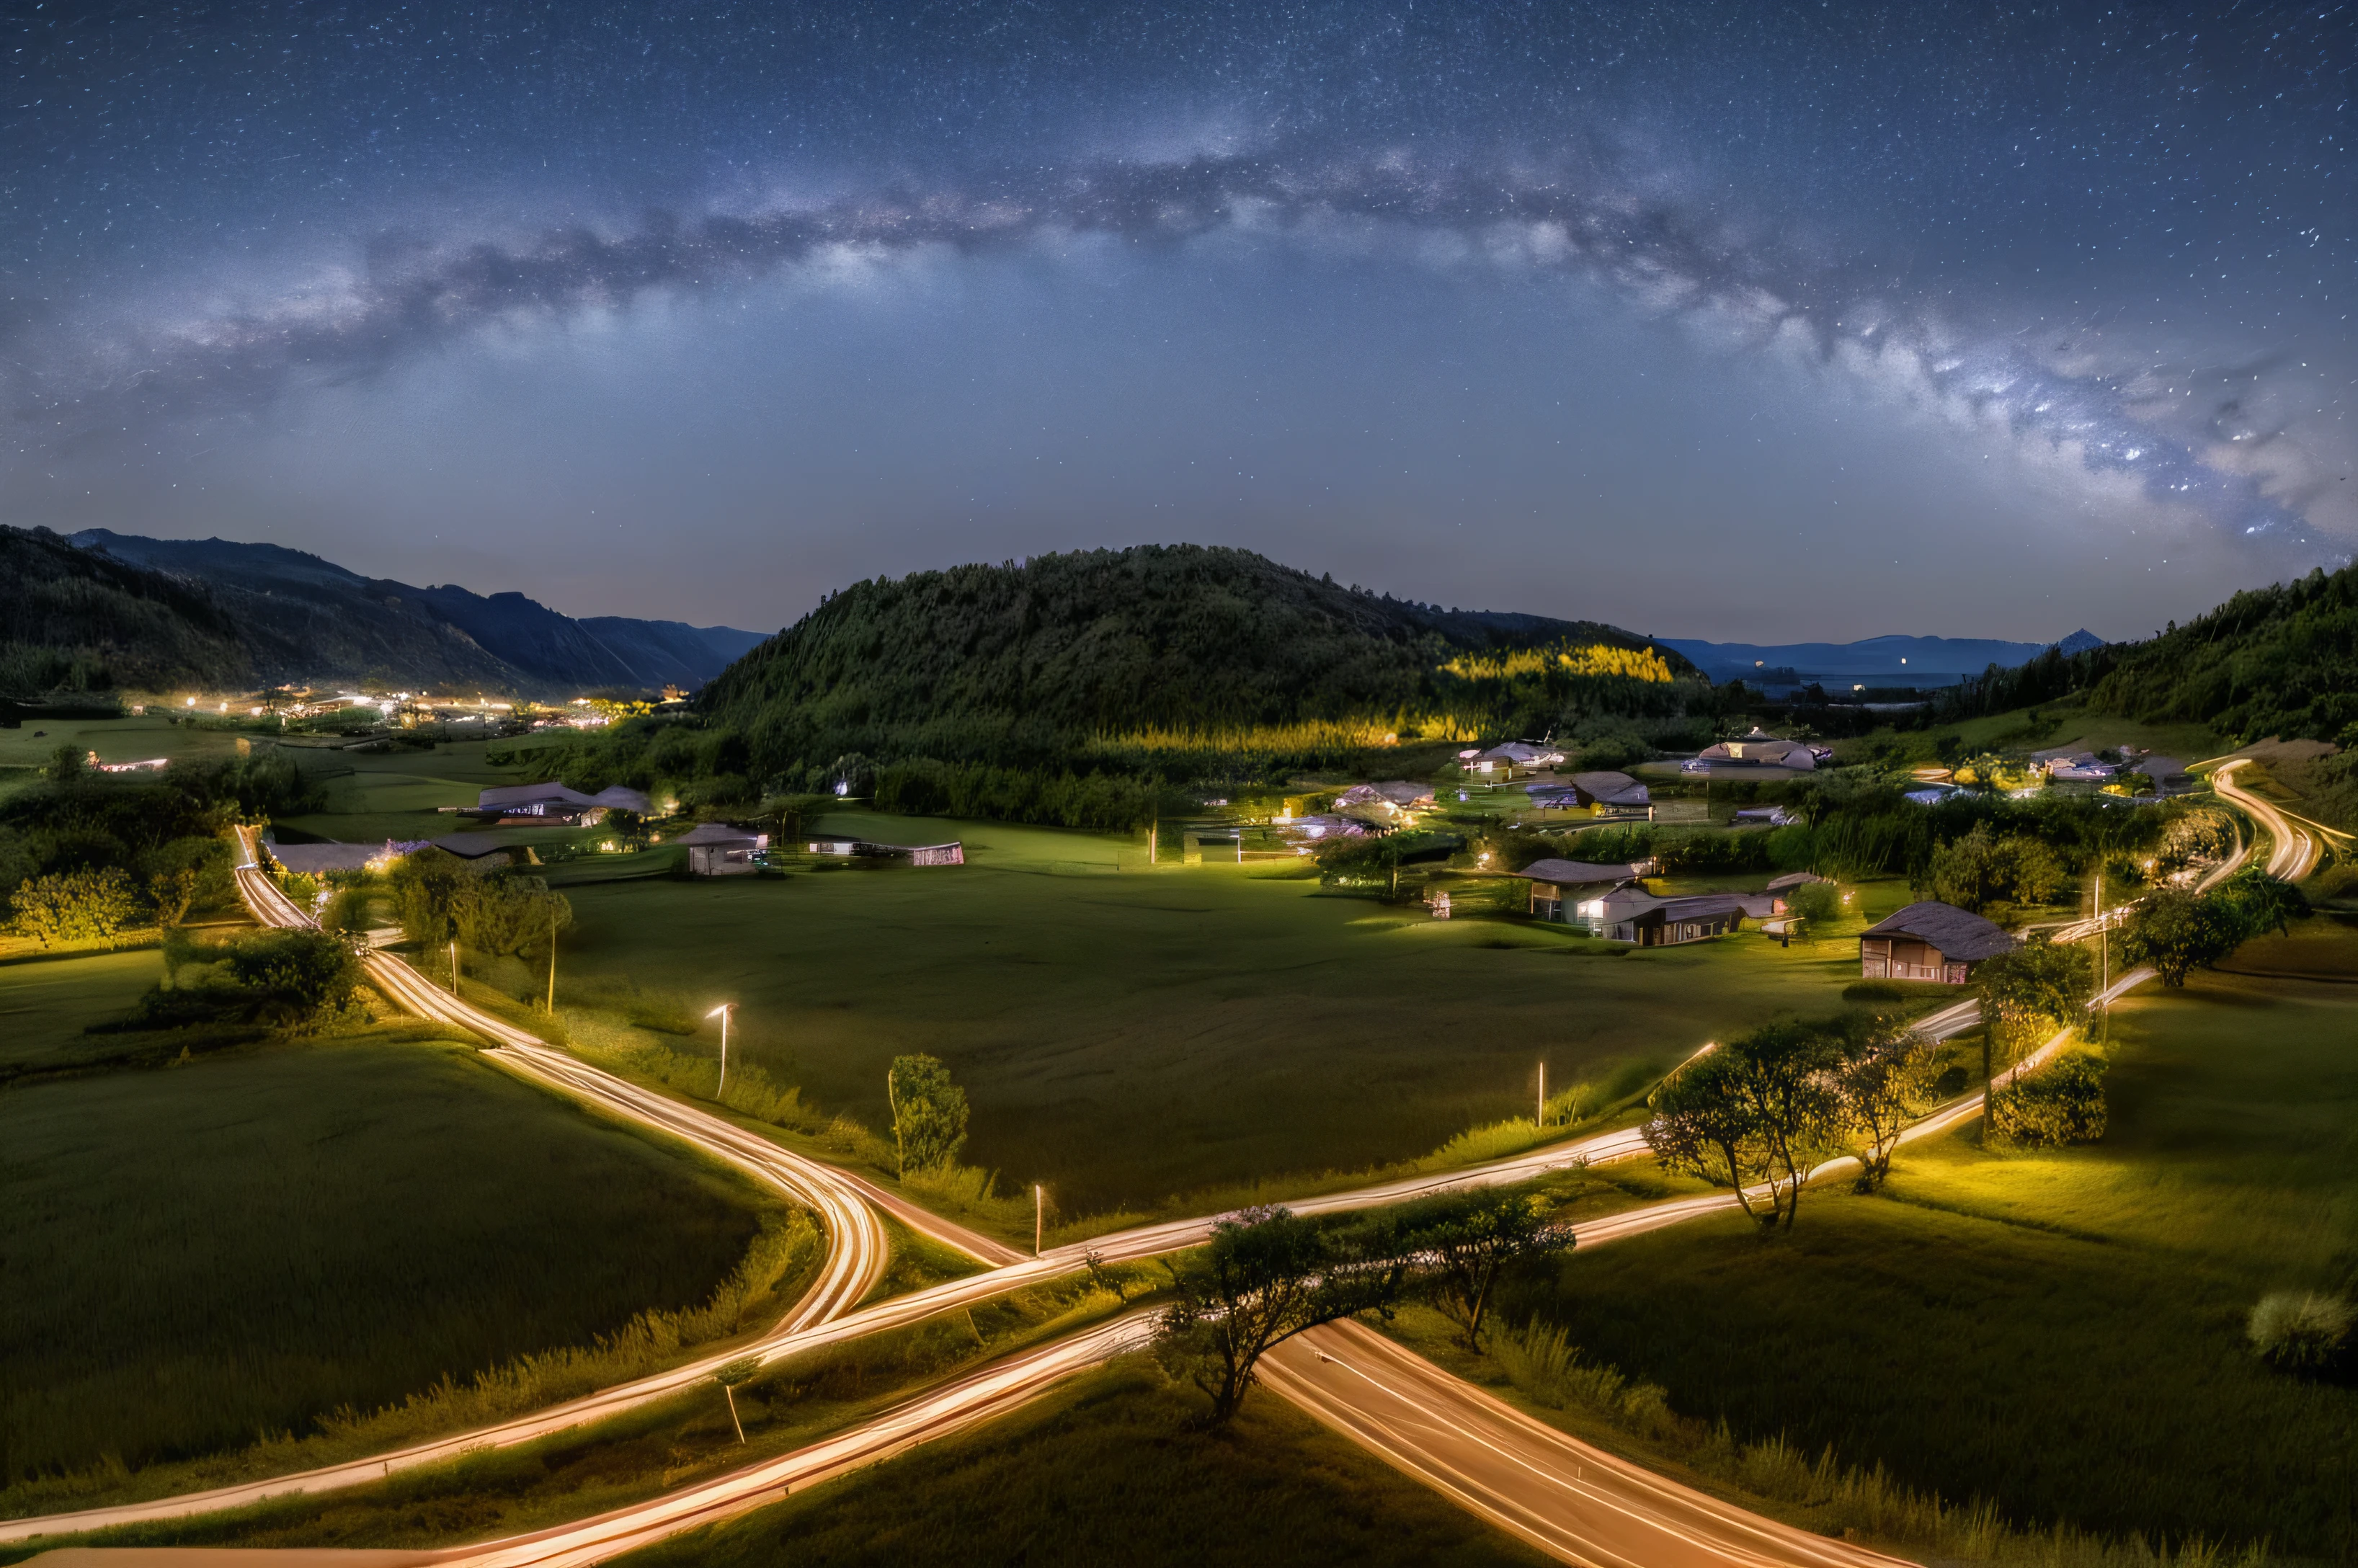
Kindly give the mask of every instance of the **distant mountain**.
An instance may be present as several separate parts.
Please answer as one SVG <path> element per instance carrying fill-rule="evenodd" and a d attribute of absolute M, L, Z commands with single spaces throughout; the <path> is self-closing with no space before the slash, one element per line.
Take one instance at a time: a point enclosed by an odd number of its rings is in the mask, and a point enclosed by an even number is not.
<path fill-rule="evenodd" d="M 1184 746 L 1301 748 L 1317 732 L 1411 730 L 1437 718 L 1504 734 L 1540 733 L 1575 697 L 1622 682 L 1670 700 L 1675 677 L 1694 674 L 1685 659 L 1615 626 L 1519 614 L 1453 611 L 1347 588 L 1237 548 L 1162 546 L 1037 556 L 1021 564 L 966 566 L 854 584 L 735 664 L 706 688 L 701 705 L 713 721 L 744 736 L 755 776 L 824 764 L 842 754 L 1055 767 L 1095 748 Z"/>
<path fill-rule="evenodd" d="M 1898 635 L 1886 635 L 1847 643 L 1813 643 L 1766 645 L 1670 638 L 1660 641 L 1685 655 L 1714 681 L 1741 678 L 1757 683 L 1766 672 L 1789 671 L 1801 681 L 1832 680 L 1885 686 L 1946 686 L 1992 667 L 2009 668 L 2028 663 L 2054 645 L 2068 654 L 2105 644 L 2084 628 L 2055 643 Z"/>
<path fill-rule="evenodd" d="M 314 555 L 274 546 L 220 540 L 157 540 L 92 528 L 64 540 L 90 557 L 140 568 L 202 591 L 202 598 L 236 627 L 254 680 L 352 681 L 373 677 L 408 686 L 469 686 L 547 696 L 602 688 L 654 689 L 664 685 L 698 687 L 763 637 L 753 633 L 615 617 L 578 622 L 514 591 L 482 596 L 453 584 L 419 589 L 395 580 L 368 579 Z"/>

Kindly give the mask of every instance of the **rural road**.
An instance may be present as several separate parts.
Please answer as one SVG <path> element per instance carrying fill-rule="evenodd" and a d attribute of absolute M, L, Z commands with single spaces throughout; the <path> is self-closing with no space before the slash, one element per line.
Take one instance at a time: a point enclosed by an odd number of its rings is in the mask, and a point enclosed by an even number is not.
<path fill-rule="evenodd" d="M 1260 1381 L 1328 1425 L 1467 1510 L 1563 1561 L 1600 1568 L 1756 1568 L 1767 1563 L 1808 1568 L 1895 1568 L 1902 1560 L 1779 1523 L 1665 1478 L 1539 1422 L 1357 1322 L 1344 1322 L 1311 1330 L 1276 1347 L 1262 1360 Z"/>
<path fill-rule="evenodd" d="M 882 1272 L 886 1247 L 860 1184 L 727 1123 L 614 1078 L 436 989 L 395 957 L 369 957 L 370 973 L 401 1004 L 499 1041 L 508 1065 L 612 1114 L 644 1122 L 752 1173 L 821 1212 L 833 1244 L 821 1281 L 781 1323 L 755 1343 L 514 1420 L 375 1458 L 232 1487 L 81 1512 L 0 1521 L 0 1542 L 190 1515 L 280 1497 L 360 1485 L 469 1450 L 527 1443 L 692 1387 L 742 1354 L 768 1361 L 923 1319 L 1077 1270 L 1091 1250 L 1109 1262 L 1144 1259 L 1197 1245 L 1210 1234 L 1211 1217 L 1137 1227 L 1026 1258 L 927 1216 L 922 1228 L 978 1254 L 997 1253 L 997 1268 L 848 1313 Z M 1887 1563 L 1873 1553 L 1827 1556 L 1679 1554 L 1786 1530 L 1614 1461 L 1592 1485 L 1576 1458 L 1576 1487 L 1558 1487 L 1552 1503 L 1520 1498 L 1515 1524 L 1467 1493 L 1485 1474 L 1497 1482 L 1512 1468 L 1469 1472 L 1445 1444 L 1425 1453 L 1400 1423 L 1397 1388 L 1299 1366 L 1297 1357 L 1281 1365 L 1270 1386 L 1396 1465 L 1573 1563 Z M 420 1556 L 417 1562 L 590 1563 L 756 1506 L 791 1490 L 1011 1409 L 1061 1379 L 1143 1343 L 1135 1315 L 980 1370 L 812 1448 L 611 1514 L 511 1542 Z M 1311 1215 L 1379 1206 L 1445 1188 L 1526 1181 L 1552 1169 L 1631 1159 L 1648 1152 L 1638 1130 L 1623 1129 L 1471 1168 L 1308 1198 L 1290 1206 Z M 1456 1419 L 1514 1446 L 1520 1464 L 1537 1463 L 1572 1440 L 1488 1431 L 1501 1416 L 1551 1433 L 1395 1346 L 1387 1374 L 1401 1388 L 1408 1361 L 1422 1368 L 1410 1381 Z M 1737 1206 L 1733 1193 L 1711 1193 L 1606 1217 L 1574 1227 L 1580 1246 L 1593 1247 Z M 255 866 L 237 873 L 255 916 L 275 926 L 309 924 Z M 1950 1130 L 1981 1113 L 1980 1096 L 1954 1100 L 1902 1134 L 1902 1142 Z M 1974 1026 L 1979 1010 L 1969 1000 L 1929 1015 L 1919 1026 L 1937 1039 Z M 1695 1536 L 1688 1506 L 1673 1495 L 1710 1503 L 1735 1535 Z M 2034 1071 L 2070 1040 L 2065 1030 L 1998 1081 Z M 1653 1530 L 1652 1556 L 1625 1559 L 1611 1542 L 1642 1541 Z M 1606 1530 L 1586 1556 L 1563 1547 L 1594 1528 Z M 2152 976 L 2143 969 L 2124 977 L 2099 1000 L 2109 1000 Z M 1812 1182 L 1832 1177 L 1851 1162 L 1838 1160 L 1812 1172 Z M 1619 1502 L 1588 1508 L 1600 1487 Z M 1823 1538 L 1787 1531 L 1804 1544 Z"/>
<path fill-rule="evenodd" d="M 2213 770 L 2211 780 L 2215 793 L 2253 817 L 2270 836 L 2272 849 L 2265 869 L 2269 875 L 2287 881 L 2299 881 L 2314 870 L 2324 850 L 2319 838 L 2273 803 L 2236 784 L 2234 776 L 2251 759 L 2237 758 L 2224 762 Z"/>

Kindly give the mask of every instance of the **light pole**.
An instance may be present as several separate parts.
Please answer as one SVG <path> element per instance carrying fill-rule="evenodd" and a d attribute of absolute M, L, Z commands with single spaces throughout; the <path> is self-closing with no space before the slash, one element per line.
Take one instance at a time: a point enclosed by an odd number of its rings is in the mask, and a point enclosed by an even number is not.
<path fill-rule="evenodd" d="M 1035 1259 L 1041 1254 L 1044 1231 L 1044 1193 L 1043 1184 L 1034 1183 L 1035 1201 L 1035 1234 L 1034 1253 Z"/>
<path fill-rule="evenodd" d="M 1546 1086 L 1546 1065 L 1543 1059 L 1539 1065 L 1537 1111 L 1535 1117 L 1535 1127 L 1543 1133 L 1545 1122 Z"/>
<path fill-rule="evenodd" d="M 449 943 L 449 956 L 451 977 L 451 994 L 456 998 L 460 993 L 457 951 L 457 944 L 454 936 Z"/>
<path fill-rule="evenodd" d="M 725 1089 L 729 1031 L 730 1014 L 737 1003 L 725 1002 L 708 1013 L 707 1018 L 718 1017 L 721 1020 L 720 1066 L 719 1081 L 716 1090 L 715 1099 L 719 1099 Z"/>
<path fill-rule="evenodd" d="M 557 967 L 557 932 L 555 905 L 552 902 L 550 912 L 550 932 L 551 950 L 547 980 L 546 1011 L 553 1018 L 554 1009 L 554 992 Z"/>

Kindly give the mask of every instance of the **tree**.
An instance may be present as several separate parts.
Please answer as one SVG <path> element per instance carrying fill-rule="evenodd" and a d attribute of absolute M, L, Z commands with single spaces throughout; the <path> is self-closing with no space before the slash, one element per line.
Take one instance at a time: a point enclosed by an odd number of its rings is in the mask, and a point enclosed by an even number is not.
<path fill-rule="evenodd" d="M 2290 920 L 2309 914 L 2309 901 L 2296 885 L 2273 876 L 2257 866 L 2247 866 L 2224 881 L 2209 895 L 2244 940 L 2263 935 L 2271 929 L 2288 935 Z"/>
<path fill-rule="evenodd" d="M 2093 965 L 2089 954 L 2080 946 L 2058 945 L 2040 937 L 1983 963 L 1977 971 L 1981 1018 L 1984 1026 L 1983 1054 L 1985 1118 L 1988 1113 L 1996 1072 L 2017 1060 L 2055 1032 L 2082 1020 L 2094 990 Z"/>
<path fill-rule="evenodd" d="M 1839 1037 L 1825 1026 L 1775 1022 L 1727 1044 L 1678 1073 L 1659 1094 L 1656 1117 L 1642 1130 L 1660 1163 L 1734 1190 L 1743 1209 L 1767 1230 L 1792 1227 L 1801 1185 L 1815 1164 L 1838 1149 L 1843 1122 L 1835 1075 L 1841 1060 Z M 1757 1207 L 1755 1192 L 1765 1184 L 1765 1207 Z"/>
<path fill-rule="evenodd" d="M 48 874 L 24 882 L 11 897 L 11 906 L 18 928 L 46 947 L 59 940 L 103 939 L 130 924 L 138 909 L 129 875 L 121 869 L 111 868 Z"/>
<path fill-rule="evenodd" d="M 1176 1299 L 1156 1325 L 1156 1355 L 1168 1369 L 1187 1375 L 1212 1400 L 1211 1422 L 1223 1424 L 1234 1415 L 1253 1381 L 1258 1360 L 1273 1346 L 1313 1326 L 1389 1306 L 1398 1296 L 1406 1266 L 1367 1228 L 1349 1233 L 1328 1229 L 1280 1207 L 1259 1207 L 1215 1224 L 1209 1245 L 1184 1267 L 1172 1269 Z"/>
<path fill-rule="evenodd" d="M 1823 924 L 1830 924 L 1840 916 L 1842 910 L 1841 893 L 1834 882 L 1820 881 L 1801 883 L 1790 889 L 1785 896 L 1789 911 L 1807 923 L 1807 928 L 1812 930 Z"/>
<path fill-rule="evenodd" d="M 1976 913 L 1999 898 L 2006 879 L 1997 843 L 1985 823 L 1976 823 L 1969 833 L 1935 850 L 1929 864 L 1928 881 L 1935 899 Z"/>
<path fill-rule="evenodd" d="M 88 750 L 77 742 L 65 742 L 55 748 L 45 772 L 48 778 L 56 784 L 68 784 L 88 778 L 91 773 Z"/>
<path fill-rule="evenodd" d="M 2107 1105 L 2104 1087 L 2104 1061 L 2091 1052 L 2077 1049 L 2062 1055 L 2034 1075 L 2019 1076 L 1992 1100 L 1988 1124 L 1992 1136 L 2001 1141 L 2026 1147 L 2047 1147 L 2097 1141 L 2104 1134 L 2107 1119 Z"/>
<path fill-rule="evenodd" d="M 1888 1178 L 1891 1156 L 1901 1130 L 1937 1103 L 1935 1053 L 1932 1044 L 1915 1030 L 1877 1023 L 1848 1044 L 1834 1079 L 1844 1120 L 1860 1141 L 1855 1152 L 1862 1166 L 1857 1190 L 1871 1193 Z"/>
<path fill-rule="evenodd" d="M 1466 1347 L 1477 1350 L 1484 1320 L 1501 1273 L 1519 1260 L 1571 1250 L 1576 1241 L 1571 1227 L 1546 1223 L 1532 1195 L 1492 1187 L 1441 1194 L 1410 1204 L 1390 1217 L 1392 1251 L 1408 1260 L 1437 1309 L 1456 1325 Z"/>
<path fill-rule="evenodd" d="M 888 1072 L 888 1100 L 892 1108 L 899 1174 L 933 1169 L 953 1163 L 965 1141 L 969 1110 L 964 1090 L 954 1083 L 946 1065 L 933 1055 L 919 1054 L 896 1056 Z"/>
<path fill-rule="evenodd" d="M 2188 973 L 2196 967 L 2209 967 L 2233 952 L 2244 935 L 2234 918 L 2212 899 L 2179 888 L 2156 889 L 2131 914 L 2123 928 L 2123 954 L 2129 963 L 2152 963 L 2168 987 L 2183 987 Z"/>
<path fill-rule="evenodd" d="M 194 869 L 184 867 L 173 871 L 157 871 L 150 876 L 148 885 L 149 895 L 157 909 L 158 926 L 174 927 L 181 924 L 196 899 L 200 887 L 200 877 Z"/>

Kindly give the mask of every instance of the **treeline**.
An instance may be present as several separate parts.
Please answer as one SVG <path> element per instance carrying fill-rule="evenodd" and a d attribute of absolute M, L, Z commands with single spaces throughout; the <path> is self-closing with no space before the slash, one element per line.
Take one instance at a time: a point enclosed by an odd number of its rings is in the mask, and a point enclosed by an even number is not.
<path fill-rule="evenodd" d="M 318 809 L 321 795 L 288 753 L 266 748 L 243 758 L 175 762 L 157 775 L 113 775 L 92 771 L 81 747 L 59 746 L 40 779 L 0 800 L 0 892 L 20 930 L 46 941 L 109 935 L 146 914 L 169 926 L 195 907 L 210 906 L 232 897 L 224 830 L 234 822 Z"/>
<path fill-rule="evenodd" d="M 1992 669 L 1941 696 L 1924 717 L 1929 725 L 2009 710 L 2084 691 L 2093 708 L 2148 722 L 2195 721 L 2241 742 L 2273 736 L 2349 743 L 2358 722 L 2358 566 L 2328 574 L 2320 568 L 2296 581 L 2238 592 L 2214 611 L 2145 642 L 2109 645 L 2068 655 L 2052 649 L 2015 670 Z"/>
<path fill-rule="evenodd" d="M 1906 784 L 1830 773 L 1764 788 L 1759 797 L 1778 799 L 1798 820 L 1777 827 L 1736 832 L 1672 824 L 1632 824 L 1562 833 L 1502 831 L 1483 836 L 1456 858 L 1457 866 L 1520 867 L 1547 857 L 1608 864 L 1654 860 L 1665 874 L 1699 875 L 1806 871 L 1844 879 L 1901 875 L 1919 890 L 1969 909 L 2044 903 L 2061 889 L 2063 879 L 2103 868 L 2112 886 L 2125 891 L 2228 849 L 2233 829 L 2216 809 L 2190 802 L 2139 806 L 2097 796 L 2045 795 L 2028 800 L 1964 793 L 1930 806 L 1905 799 Z"/>

